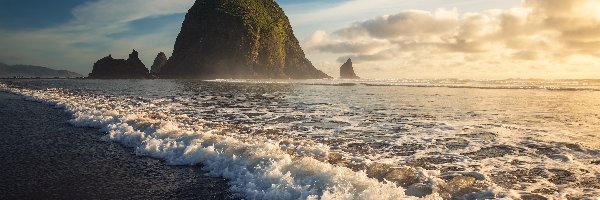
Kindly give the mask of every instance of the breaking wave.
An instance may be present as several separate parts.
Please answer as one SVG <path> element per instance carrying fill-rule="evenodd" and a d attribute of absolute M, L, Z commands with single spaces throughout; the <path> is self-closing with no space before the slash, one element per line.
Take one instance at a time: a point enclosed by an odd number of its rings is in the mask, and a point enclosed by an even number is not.
<path fill-rule="evenodd" d="M 28 100 L 45 103 L 63 109 L 72 114 L 74 118 L 69 122 L 75 126 L 97 128 L 108 134 L 103 139 L 117 142 L 135 149 L 136 154 L 161 159 L 171 165 L 192 165 L 201 164 L 210 175 L 224 177 L 230 180 L 231 191 L 248 199 L 396 199 L 407 198 L 404 194 L 404 190 L 392 183 L 383 183 L 368 177 L 364 171 L 355 172 L 347 168 L 335 166 L 310 157 L 294 157 L 283 151 L 276 142 L 257 139 L 253 141 L 243 141 L 226 136 L 228 129 L 227 125 L 207 125 L 207 122 L 190 119 L 184 115 L 171 116 L 162 109 L 130 99 L 120 100 L 100 97 L 88 98 L 82 96 L 70 95 L 59 89 L 43 91 L 10 88 L 0 83 L 0 88 L 4 91 L 26 96 Z M 327 149 L 315 149 L 317 154 L 327 154 Z M 179 123 L 188 120 L 195 121 L 194 125 Z M 157 111 L 148 111 L 153 108 Z"/>
<path fill-rule="evenodd" d="M 508 124 L 496 123 L 490 118 L 498 116 L 506 122 L 506 117 L 526 119 L 526 114 L 505 112 L 494 107 L 484 107 L 488 112 L 459 112 L 450 110 L 442 101 L 439 110 L 414 111 L 419 108 L 451 96 L 434 90 L 408 101 L 409 96 L 381 96 L 389 90 L 373 91 L 367 84 L 379 84 L 366 81 L 304 81 L 297 82 L 283 81 L 218 80 L 212 85 L 191 85 L 202 89 L 159 96 L 128 94 L 117 89 L 112 93 L 86 89 L 64 89 L 15 85 L 0 83 L 0 90 L 24 96 L 28 100 L 44 103 L 64 110 L 72 115 L 71 125 L 96 128 L 106 133 L 103 140 L 117 142 L 134 149 L 136 154 L 164 160 L 169 165 L 201 165 L 209 175 L 228 178 L 231 192 L 245 199 L 408 199 L 493 198 L 502 199 L 537 198 L 533 193 L 556 197 L 600 195 L 600 185 L 594 174 L 598 172 L 598 167 L 592 165 L 600 151 L 577 144 L 567 143 L 571 138 L 563 138 L 565 134 L 551 134 L 555 129 L 535 129 L 536 134 L 523 135 L 522 132 L 534 132 L 531 121 L 538 118 L 528 118 L 521 123 Z M 221 82 L 248 84 L 301 85 L 299 94 L 271 91 L 251 92 L 244 86 L 239 94 L 230 90 L 232 86 Z M 354 99 L 341 99 L 332 92 L 344 89 L 355 95 L 358 87 L 370 88 L 362 91 L 361 103 Z M 408 105 L 369 105 L 370 110 L 361 110 L 360 106 L 389 99 L 413 102 Z M 554 127 L 567 123 L 562 119 L 555 119 L 541 116 Z M 321 87 L 332 93 L 329 99 L 318 101 L 313 99 L 322 99 Z M 428 101 L 416 102 L 426 96 Z M 398 115 L 403 110 L 412 111 Z M 387 81 L 387 85 L 399 84 Z M 178 85 L 187 87 L 185 82 Z"/>

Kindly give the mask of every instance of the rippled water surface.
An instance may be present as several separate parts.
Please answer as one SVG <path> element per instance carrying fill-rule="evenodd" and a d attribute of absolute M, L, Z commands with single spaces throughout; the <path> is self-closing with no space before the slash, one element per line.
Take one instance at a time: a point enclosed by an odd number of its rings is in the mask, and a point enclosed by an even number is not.
<path fill-rule="evenodd" d="M 219 80 L 214 81 L 138 80 L 101 81 L 95 80 L 25 80 L 0 82 L 0 89 L 30 97 L 34 100 L 57 105 L 73 113 L 72 125 L 98 128 L 108 133 L 104 138 L 137 148 L 136 154 L 167 160 L 167 164 L 186 165 L 201 163 L 214 175 L 229 178 L 232 192 L 244 197 L 295 199 L 299 198 L 370 199 L 424 198 L 429 199 L 470 198 L 512 198 L 533 199 L 556 198 L 597 198 L 600 193 L 600 82 L 592 80 L 566 80 L 558 81 L 524 80 L 490 81 L 432 80 L 294 81 Z"/>

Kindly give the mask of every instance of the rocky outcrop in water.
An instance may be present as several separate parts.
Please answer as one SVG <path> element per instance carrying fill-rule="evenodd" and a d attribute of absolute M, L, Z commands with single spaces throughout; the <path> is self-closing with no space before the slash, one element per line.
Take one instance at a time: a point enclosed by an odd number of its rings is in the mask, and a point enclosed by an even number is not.
<path fill-rule="evenodd" d="M 353 65 L 351 59 L 348 59 L 347 62 L 342 65 L 340 69 L 340 78 L 345 79 L 360 79 L 360 77 L 358 77 L 354 71 Z"/>
<path fill-rule="evenodd" d="M 88 78 L 99 79 L 137 79 L 148 78 L 149 76 L 148 70 L 139 58 L 138 52 L 135 50 L 133 50 L 128 59 L 115 59 L 110 55 L 99 60 L 94 64 L 92 73 L 90 73 Z"/>
<path fill-rule="evenodd" d="M 204 79 L 221 78 L 283 78 L 308 79 L 329 78 L 329 76 L 314 67 L 302 50 L 286 15 L 276 2 L 272 0 L 197 0 L 186 16 L 175 44 L 173 54 L 160 72 L 160 76 L 166 78 L 200 78 Z"/>
<path fill-rule="evenodd" d="M 160 52 L 155 59 L 152 66 L 151 67 L 151 73 L 154 74 L 158 74 L 162 68 L 166 64 L 168 59 L 167 58 L 164 52 Z"/>

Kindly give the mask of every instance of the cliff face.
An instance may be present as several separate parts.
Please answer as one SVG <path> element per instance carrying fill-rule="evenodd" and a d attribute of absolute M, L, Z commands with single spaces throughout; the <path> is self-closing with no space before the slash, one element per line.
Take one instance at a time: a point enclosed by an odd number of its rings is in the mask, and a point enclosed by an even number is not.
<path fill-rule="evenodd" d="M 293 78 L 297 79 L 328 78 L 326 74 L 315 68 L 305 55 L 293 33 L 292 28 L 287 17 L 277 3 L 272 0 L 197 0 L 186 16 L 175 44 L 173 54 L 161 71 L 161 77 L 174 78 Z"/>
<path fill-rule="evenodd" d="M 138 52 L 134 50 L 129 56 L 128 60 L 120 59 L 115 59 L 110 55 L 99 60 L 94 64 L 92 73 L 89 74 L 89 78 L 102 79 L 132 79 L 147 78 L 149 75 L 148 70 L 139 58 Z"/>
<path fill-rule="evenodd" d="M 164 52 L 160 52 L 155 59 L 152 66 L 151 67 L 151 73 L 154 74 L 158 74 L 162 68 L 166 64 L 168 59 L 167 58 Z"/>
<path fill-rule="evenodd" d="M 345 79 L 360 79 L 360 77 L 358 77 L 354 71 L 353 64 L 350 58 L 349 60 L 348 58 L 347 62 L 342 65 L 340 69 L 340 78 Z"/>

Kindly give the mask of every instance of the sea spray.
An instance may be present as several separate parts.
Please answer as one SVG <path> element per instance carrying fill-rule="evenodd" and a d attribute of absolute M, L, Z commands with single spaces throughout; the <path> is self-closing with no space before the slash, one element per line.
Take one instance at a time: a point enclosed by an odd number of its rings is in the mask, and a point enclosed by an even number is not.
<path fill-rule="evenodd" d="M 0 84 L 2 90 L 28 97 L 29 100 L 43 102 L 66 110 L 72 114 L 74 118 L 69 122 L 76 126 L 85 126 L 98 128 L 107 133 L 105 139 L 121 143 L 126 146 L 135 148 L 136 154 L 161 159 L 172 165 L 193 165 L 201 163 L 210 175 L 224 177 L 230 180 L 231 191 L 249 199 L 406 199 L 411 198 L 404 195 L 404 190 L 392 183 L 383 183 L 368 177 L 364 171 L 355 172 L 347 168 L 335 166 L 307 157 L 293 157 L 281 150 L 277 144 L 266 142 L 257 141 L 253 143 L 245 143 L 233 138 L 216 134 L 220 130 L 208 130 L 201 132 L 193 132 L 180 129 L 176 122 L 149 119 L 136 114 L 127 114 L 128 102 L 111 102 L 116 110 L 100 109 L 95 109 L 106 105 L 95 105 L 88 99 L 81 97 L 65 95 L 63 91 L 57 89 L 42 91 L 11 88 L 4 84 Z M 106 100 L 95 100 L 101 102 Z"/>
<path fill-rule="evenodd" d="M 381 191 L 402 191 L 409 198 L 435 199 L 462 198 L 530 198 L 542 196 L 553 198 L 595 197 L 599 195 L 600 183 L 595 175 L 599 172 L 596 136 L 590 135 L 599 124 L 594 116 L 598 116 L 597 93 L 592 90 L 568 91 L 536 89 L 513 89 L 521 86 L 472 83 L 445 81 L 418 82 L 419 87 L 391 86 L 375 86 L 362 84 L 390 85 L 413 82 L 365 80 L 344 82 L 339 81 L 247 80 L 188 81 L 154 80 L 141 81 L 121 80 L 104 81 L 86 80 L 11 81 L 5 90 L 16 90 L 30 100 L 39 101 L 67 111 L 73 115 L 72 125 L 94 127 L 106 133 L 105 141 L 116 141 L 133 148 L 138 155 L 155 157 L 173 165 L 202 164 L 213 176 L 230 177 L 232 190 L 244 198 L 302 198 L 333 199 L 368 197 Z M 348 171 L 349 176 L 333 174 L 320 169 Z M 441 88 L 438 84 L 465 85 L 469 87 Z M 580 112 L 556 112 L 565 109 Z"/>

